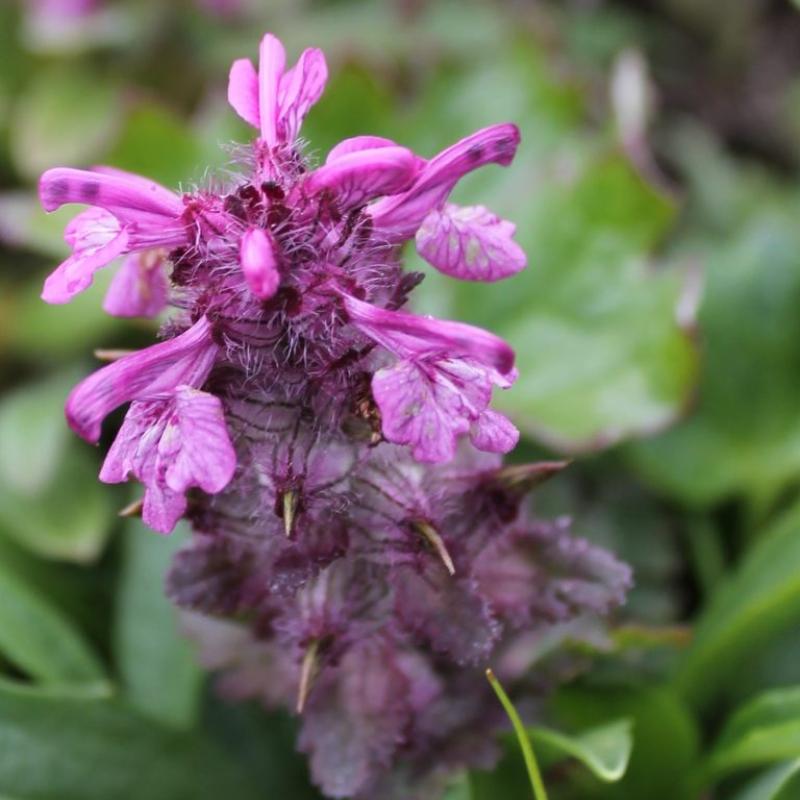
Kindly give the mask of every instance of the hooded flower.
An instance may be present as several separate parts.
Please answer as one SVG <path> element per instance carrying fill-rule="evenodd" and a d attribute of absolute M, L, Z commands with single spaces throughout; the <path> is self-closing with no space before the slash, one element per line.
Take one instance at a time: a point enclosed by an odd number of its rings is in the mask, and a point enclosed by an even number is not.
<path fill-rule="evenodd" d="M 490 407 L 494 387 L 510 388 L 516 377 L 513 349 L 496 335 L 467 324 L 415 315 L 406 306 L 422 276 L 403 271 L 400 245 L 413 238 L 423 257 L 448 276 L 489 282 L 514 274 L 526 264 L 510 224 L 481 206 L 456 207 L 447 200 L 458 179 L 478 166 L 511 163 L 520 137 L 513 124 L 491 125 L 427 159 L 388 139 L 367 135 L 344 140 L 313 170 L 297 140 L 302 121 L 323 91 L 328 72 L 321 51 L 308 49 L 289 70 L 282 44 L 269 33 L 261 42 L 258 67 L 241 59 L 231 69 L 228 95 L 234 110 L 257 130 L 244 171 L 214 186 L 180 196 L 143 178 L 108 170 L 50 169 L 41 180 L 41 199 L 47 211 L 72 202 L 89 206 L 66 229 L 72 255 L 46 280 L 45 300 L 64 303 L 91 283 L 94 271 L 125 255 L 104 303 L 110 313 L 152 315 L 171 307 L 157 344 L 114 361 L 79 384 L 67 400 L 68 424 L 87 441 L 98 442 L 106 415 L 123 404 L 131 404 L 101 469 L 101 481 L 118 482 L 134 478 L 145 486 L 141 509 L 146 524 L 167 534 L 182 516 L 192 524 L 193 539 L 177 553 L 168 580 L 168 595 L 189 615 L 186 621 L 208 667 L 220 673 L 220 690 L 230 698 L 254 697 L 302 715 L 299 748 L 308 755 L 314 780 L 329 797 L 392 800 L 435 797 L 450 770 L 491 766 L 499 751 L 492 738 L 504 718 L 480 672 L 488 662 L 523 699 L 535 697 L 553 671 L 538 663 L 537 638 L 577 619 L 592 624 L 622 602 L 630 572 L 611 556 L 571 536 L 567 522 L 547 523 L 532 516 L 524 495 L 564 464 L 503 466 L 500 455 L 514 447 L 519 433 L 510 421 Z"/>

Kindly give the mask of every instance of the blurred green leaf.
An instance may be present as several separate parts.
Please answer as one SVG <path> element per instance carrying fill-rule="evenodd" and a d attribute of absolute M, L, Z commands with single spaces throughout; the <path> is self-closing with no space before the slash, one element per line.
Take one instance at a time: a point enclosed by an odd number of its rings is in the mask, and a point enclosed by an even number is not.
<path fill-rule="evenodd" d="M 254 800 L 261 796 L 246 780 L 237 766 L 200 735 L 175 732 L 148 721 L 113 701 L 71 694 L 36 692 L 7 684 L 0 684 L 0 791 L 38 800 L 215 800 L 224 797 L 233 800 Z"/>
<path fill-rule="evenodd" d="M 119 121 L 119 93 L 102 72 L 81 70 L 76 64 L 66 65 L 62 63 L 56 67 L 37 71 L 30 84 L 20 96 L 11 119 L 11 152 L 18 170 L 28 178 L 36 179 L 44 169 L 59 165 L 87 166 L 98 161 L 113 137 Z"/>
<path fill-rule="evenodd" d="M 575 796 L 585 800 L 643 800 L 697 800 L 697 795 L 690 783 L 690 770 L 697 760 L 698 734 L 695 721 L 677 695 L 665 688 L 602 685 L 594 688 L 587 686 L 564 687 L 553 698 L 553 708 L 560 725 L 579 730 L 608 724 L 609 719 L 619 719 L 621 714 L 632 720 L 634 733 L 633 745 L 627 770 L 623 778 L 615 784 L 604 784 L 577 772 L 572 777 L 578 790 Z"/>
<path fill-rule="evenodd" d="M 719 588 L 697 623 L 693 645 L 686 652 L 676 677 L 677 686 L 684 695 L 695 703 L 707 703 L 725 689 L 726 683 L 735 681 L 737 672 L 743 670 L 748 658 L 775 634 L 800 621 L 800 504 L 788 512 L 759 539 L 736 571 Z"/>
<path fill-rule="evenodd" d="M 530 728 L 529 732 L 531 739 L 540 750 L 540 756 L 543 761 L 548 762 L 547 754 L 552 752 L 576 759 L 586 766 L 599 780 L 606 782 L 616 782 L 622 778 L 627 768 L 633 745 L 632 720 L 622 719 L 592 729 L 576 735 L 571 735 L 541 727 Z"/>
<path fill-rule="evenodd" d="M 680 247 L 693 252 L 706 265 L 707 285 L 699 317 L 704 355 L 697 407 L 686 421 L 657 439 L 634 445 L 628 450 L 637 468 L 657 488 L 692 506 L 707 506 L 738 494 L 748 496 L 756 510 L 765 510 L 800 473 L 800 417 L 797 402 L 800 391 L 800 256 L 800 194 L 792 190 L 764 190 L 761 178 L 738 172 L 705 144 L 699 156 L 686 166 L 702 172 L 694 178 L 699 182 L 708 171 L 720 186 L 721 207 L 697 196 L 686 217 L 704 220 L 702 229 L 691 228 Z"/>
<path fill-rule="evenodd" d="M 76 629 L 57 607 L 53 606 L 35 589 L 0 560 L 0 652 L 8 660 L 34 680 L 53 685 L 68 685 L 79 684 L 100 690 L 107 685 L 103 667 Z"/>
<path fill-rule="evenodd" d="M 166 599 L 164 588 L 165 575 L 173 554 L 185 537 L 185 531 L 177 532 L 168 537 L 158 536 L 148 529 L 138 520 L 131 520 L 125 526 L 123 534 L 123 565 L 117 604 L 116 623 L 114 633 L 115 653 L 126 700 L 138 710 L 163 723 L 188 728 L 196 719 L 202 675 L 193 658 L 190 647 L 179 631 L 176 608 Z"/>
<path fill-rule="evenodd" d="M 110 165 L 151 178 L 171 188 L 182 186 L 190 189 L 193 181 L 204 181 L 206 165 L 203 159 L 206 152 L 195 136 L 187 123 L 178 116 L 162 107 L 154 105 L 142 105 L 132 111 L 124 121 L 122 133 L 106 159 Z"/>
<path fill-rule="evenodd" d="M 465 773 L 451 783 L 446 790 L 442 800 L 473 800 L 473 793 L 471 788 L 469 774 Z"/>
<path fill-rule="evenodd" d="M 21 388 L 6 396 L 0 403 L 0 430 L 3 434 L 3 450 L 0 465 L 0 532 L 5 532 L 25 547 L 43 556 L 83 562 L 97 557 L 109 529 L 111 512 L 108 492 L 97 483 L 97 466 L 86 447 L 65 430 L 63 404 L 71 379 L 63 375 L 56 378 Z"/>
<path fill-rule="evenodd" d="M 786 763 L 780 764 L 758 776 L 734 796 L 733 800 L 795 800 L 800 794 L 800 781 L 798 777 L 800 773 L 800 758 Z"/>
<path fill-rule="evenodd" d="M 709 769 L 712 774 L 719 775 L 741 768 L 759 766 L 795 757 L 800 753 L 800 686 L 793 686 L 764 693 L 754 698 L 736 712 L 725 725 L 710 755 Z"/>

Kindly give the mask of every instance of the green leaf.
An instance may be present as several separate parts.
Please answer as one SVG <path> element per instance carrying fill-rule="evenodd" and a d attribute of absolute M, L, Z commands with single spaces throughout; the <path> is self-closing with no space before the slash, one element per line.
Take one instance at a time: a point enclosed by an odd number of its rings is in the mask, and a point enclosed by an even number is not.
<path fill-rule="evenodd" d="M 224 797 L 233 800 L 255 800 L 261 795 L 247 783 L 240 770 L 214 746 L 198 734 L 179 733 L 153 723 L 113 701 L 71 694 L 35 692 L 8 684 L 0 684 L 0 792 L 38 800 L 215 800 Z"/>
<path fill-rule="evenodd" d="M 42 171 L 55 165 L 87 166 L 96 162 L 108 146 L 119 121 L 119 99 L 117 89 L 105 79 L 102 73 L 95 70 L 91 72 L 61 64 L 56 68 L 37 71 L 33 81 L 21 95 L 11 118 L 11 152 L 19 172 L 30 178 L 37 178 Z"/>
<path fill-rule="evenodd" d="M 800 298 L 800 192 L 765 184 L 764 175 L 751 176 L 741 165 L 723 159 L 710 146 L 682 139 L 683 151 L 699 150 L 684 167 L 701 186 L 693 187 L 693 205 L 687 210 L 686 219 L 700 219 L 687 233 L 681 247 L 692 252 L 705 266 L 707 285 L 699 315 L 704 351 L 703 369 L 696 408 L 686 421 L 653 441 L 642 442 L 628 449 L 635 465 L 653 486 L 693 507 L 706 507 L 737 495 L 748 497 L 756 511 L 767 509 L 800 474 L 800 416 L 797 412 L 797 399 L 800 394 L 800 318 L 796 312 Z M 703 196 L 712 180 L 720 187 L 714 197 L 723 201 L 719 207 Z"/>
<path fill-rule="evenodd" d="M 715 776 L 746 767 L 759 766 L 795 757 L 800 753 L 800 685 L 765 692 L 749 702 L 732 716 L 723 729 L 710 755 L 709 769 Z"/>
<path fill-rule="evenodd" d="M 0 653 L 17 668 L 34 680 L 51 685 L 79 685 L 100 691 L 107 686 L 104 669 L 81 635 L 57 607 L 53 606 L 35 589 L 0 560 Z"/>
<path fill-rule="evenodd" d="M 63 404 L 72 375 L 61 376 L 22 388 L 6 396 L 0 404 L 0 431 L 3 435 L 3 451 L 0 466 L 0 529 L 27 548 L 43 556 L 83 562 L 92 560 L 98 555 L 107 535 L 111 516 L 110 495 L 97 481 L 97 466 L 88 447 L 69 434 L 63 418 Z"/>
<path fill-rule="evenodd" d="M 633 745 L 632 724 L 631 719 L 621 719 L 589 730 L 577 735 L 569 735 L 542 727 L 535 727 L 528 731 L 535 744 L 545 748 L 541 750 L 543 760 L 547 760 L 546 755 L 548 751 L 567 757 L 575 758 L 587 767 L 596 777 L 605 782 L 616 782 L 623 777 L 628 765 Z"/>
<path fill-rule="evenodd" d="M 442 800 L 473 800 L 473 793 L 471 788 L 469 774 L 465 773 L 454 780 L 448 787 L 443 795 Z"/>
<path fill-rule="evenodd" d="M 126 700 L 140 711 L 161 722 L 179 727 L 189 727 L 196 717 L 202 675 L 193 658 L 190 647 L 179 631 L 176 609 L 167 600 L 164 591 L 164 580 L 172 555 L 185 538 L 185 531 L 177 532 L 168 537 L 158 536 L 148 529 L 137 519 L 126 523 L 123 534 L 123 566 L 117 604 L 116 624 L 114 634 L 115 653 Z"/>
<path fill-rule="evenodd" d="M 736 794 L 733 800 L 795 800 L 800 793 L 800 759 L 780 764 L 760 775 L 744 787 L 740 792 Z"/>
<path fill-rule="evenodd" d="M 746 668 L 747 659 L 775 634 L 797 623 L 800 619 L 800 504 L 789 511 L 759 539 L 735 573 L 721 585 L 697 623 L 694 641 L 686 653 L 676 676 L 676 683 L 681 692 L 694 703 L 707 704 L 731 682 L 735 681 L 737 673 Z"/>

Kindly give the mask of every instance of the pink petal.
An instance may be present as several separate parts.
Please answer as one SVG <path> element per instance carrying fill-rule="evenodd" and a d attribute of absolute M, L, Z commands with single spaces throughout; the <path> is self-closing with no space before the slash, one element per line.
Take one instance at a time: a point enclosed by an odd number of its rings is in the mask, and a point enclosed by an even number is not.
<path fill-rule="evenodd" d="M 503 376 L 507 376 L 513 371 L 514 353 L 508 344 L 498 337 L 480 328 L 463 323 L 418 316 L 405 312 L 382 309 L 349 296 L 344 296 L 344 304 L 352 322 L 371 338 L 401 358 L 418 359 L 422 358 L 464 356 L 474 359 L 483 365 L 498 371 Z"/>
<path fill-rule="evenodd" d="M 267 33 L 263 38 L 260 45 L 258 83 L 259 95 L 259 116 L 261 133 L 264 140 L 271 146 L 275 146 L 279 141 L 278 121 L 279 117 L 279 89 L 285 66 L 285 51 L 280 40 L 271 33 Z"/>
<path fill-rule="evenodd" d="M 75 252 L 57 267 L 46 279 L 41 296 L 47 302 L 53 304 L 61 304 L 69 302 L 75 295 L 83 291 L 92 284 L 94 273 L 107 265 L 127 250 L 129 236 L 125 229 L 114 231 L 97 229 L 93 230 L 84 229 L 81 234 L 74 232 L 66 234 L 75 240 L 76 246 Z"/>
<path fill-rule="evenodd" d="M 276 292 L 280 284 L 280 274 L 278 269 L 277 246 L 271 234 L 260 227 L 247 230 L 240 241 L 240 261 L 245 278 L 249 288 L 260 299 L 265 300 L 273 296 Z"/>
<path fill-rule="evenodd" d="M 91 442 L 97 442 L 100 436 L 102 420 L 114 409 L 131 400 L 155 398 L 170 392 L 182 384 L 201 387 L 212 368 L 217 351 L 217 345 L 213 342 L 210 323 L 204 316 L 181 335 L 138 352 L 125 356 L 94 373 L 75 387 L 67 399 L 66 408 L 67 421 L 76 433 Z"/>
<path fill-rule="evenodd" d="M 111 315 L 121 317 L 155 317 L 167 306 L 168 282 L 166 274 L 165 253 L 162 249 L 132 254 L 125 259 L 112 280 L 103 303 L 103 309 Z"/>
<path fill-rule="evenodd" d="M 236 455 L 228 433 L 221 401 L 213 395 L 182 385 L 176 392 L 175 401 L 177 424 L 175 431 L 177 442 L 166 442 L 171 430 L 163 437 L 159 445 L 159 453 L 162 459 L 168 456 L 171 463 L 165 474 L 166 485 L 173 491 L 183 492 L 191 486 L 197 486 L 209 493 L 217 493 L 226 487 L 233 477 L 236 467 Z"/>
<path fill-rule="evenodd" d="M 519 439 L 519 431 L 506 416 L 486 408 L 472 427 L 470 434 L 471 440 L 475 447 L 483 451 L 497 453 L 507 453 L 514 449 Z"/>
<path fill-rule="evenodd" d="M 526 254 L 512 238 L 516 227 L 512 223 L 499 218 L 481 206 L 463 207 L 447 204 L 441 211 L 433 210 L 426 217 L 416 235 L 417 246 L 420 253 L 426 260 L 440 271 L 457 278 L 476 281 L 496 281 L 519 272 L 526 266 Z"/>
<path fill-rule="evenodd" d="M 171 533 L 177 523 L 185 513 L 187 506 L 187 501 L 184 494 L 179 492 L 175 492 L 164 486 L 155 485 L 148 486 L 145 493 L 142 514 L 142 518 L 146 525 L 157 532 L 165 534 Z"/>
<path fill-rule="evenodd" d="M 279 116 L 283 139 L 291 143 L 297 136 L 303 121 L 309 110 L 320 98 L 327 82 L 328 72 L 325 57 L 321 50 L 314 48 L 309 48 L 302 53 L 295 67 L 286 72 L 280 82 L 279 99 L 280 107 Z"/>
<path fill-rule="evenodd" d="M 55 168 L 44 172 L 39 183 L 39 192 L 42 205 L 48 213 L 68 203 L 81 203 L 106 209 L 122 220 L 136 220 L 138 212 L 159 217 L 177 218 L 182 214 L 183 204 L 178 196 L 156 183 L 137 176 L 131 176 L 117 171 L 111 172 L 90 171 L 67 168 Z"/>
<path fill-rule="evenodd" d="M 332 192 L 336 197 L 341 209 L 355 208 L 379 196 L 394 194 L 409 186 L 418 169 L 417 158 L 411 151 L 401 147 L 382 147 L 348 153 L 319 168 L 308 176 L 304 187 L 311 195 L 326 190 Z"/>
<path fill-rule="evenodd" d="M 259 101 L 259 80 L 255 68 L 249 59 L 239 59 L 233 63 L 229 74 L 228 91 L 228 101 L 239 116 L 255 128 L 260 128 Z"/>
<path fill-rule="evenodd" d="M 496 163 L 505 166 L 512 161 L 520 140 L 519 131 L 514 124 L 501 124 L 485 128 L 462 140 L 431 159 L 420 173 L 412 187 L 401 195 L 379 201 L 369 210 L 376 228 L 399 240 L 411 237 L 431 210 L 438 207 L 446 199 L 459 179 L 476 168 L 491 163 Z"/>
<path fill-rule="evenodd" d="M 391 442 L 410 446 L 415 459 L 421 462 L 438 463 L 451 460 L 455 453 L 458 435 L 468 432 L 471 423 L 489 402 L 491 391 L 482 372 L 454 362 L 441 369 L 438 365 L 423 368 L 409 361 L 401 361 L 393 367 L 379 370 L 372 379 L 372 392 L 381 413 L 383 435 Z M 455 366 L 455 373 L 449 370 Z"/>
<path fill-rule="evenodd" d="M 369 150 L 387 147 L 398 147 L 397 143 L 389 139 L 376 136 L 363 135 L 346 139 L 341 142 L 331 149 L 326 159 L 326 164 L 329 164 L 345 155 L 364 150 Z"/>

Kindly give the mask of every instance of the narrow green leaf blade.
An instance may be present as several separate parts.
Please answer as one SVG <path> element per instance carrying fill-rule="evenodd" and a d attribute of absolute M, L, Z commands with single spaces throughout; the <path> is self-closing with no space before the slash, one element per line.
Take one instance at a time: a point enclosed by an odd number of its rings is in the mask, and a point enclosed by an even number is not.
<path fill-rule="evenodd" d="M 734 800 L 793 800 L 800 794 L 800 780 L 796 780 L 800 774 L 800 758 L 776 766 L 758 776 L 744 787 L 740 792 L 735 795 Z"/>

